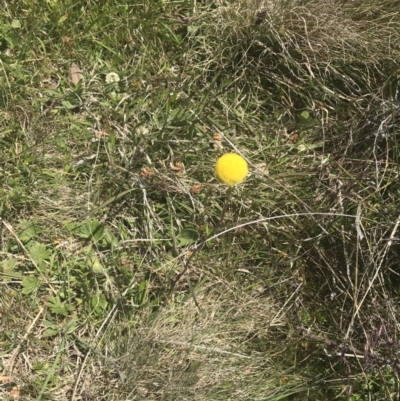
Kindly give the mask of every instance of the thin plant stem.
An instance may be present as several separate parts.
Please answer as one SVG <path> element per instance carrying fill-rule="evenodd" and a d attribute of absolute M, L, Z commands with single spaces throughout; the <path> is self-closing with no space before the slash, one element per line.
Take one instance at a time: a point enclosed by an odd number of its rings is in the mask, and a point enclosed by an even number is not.
<path fill-rule="evenodd" d="M 230 186 L 228 189 L 226 196 L 226 197 L 223 208 L 221 214 L 220 218 L 216 226 L 215 226 L 211 235 L 215 233 L 222 225 L 231 197 L 233 192 L 233 186 Z"/>
<path fill-rule="evenodd" d="M 200 242 L 204 245 L 195 248 L 190 255 L 187 260 L 182 270 L 178 275 L 172 284 L 169 293 L 168 298 L 171 297 L 177 283 L 183 275 L 185 275 L 193 300 L 200 312 L 202 311 L 200 306 L 198 303 L 193 290 L 188 273 L 189 266 L 192 259 L 195 255 L 206 243 L 208 238 L 214 235 L 222 225 L 234 188 L 233 186 L 229 186 L 227 191 L 225 200 L 224 204 L 219 220 L 214 228 L 210 234 Z"/>

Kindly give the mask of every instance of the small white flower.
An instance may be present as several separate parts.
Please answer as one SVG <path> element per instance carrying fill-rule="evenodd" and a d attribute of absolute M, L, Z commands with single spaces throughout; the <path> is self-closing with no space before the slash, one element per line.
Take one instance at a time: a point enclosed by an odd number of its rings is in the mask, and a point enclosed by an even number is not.
<path fill-rule="evenodd" d="M 178 66 L 171 66 L 169 70 L 170 74 L 174 76 L 175 76 L 179 75 L 180 69 Z"/>
<path fill-rule="evenodd" d="M 73 165 L 75 171 L 80 167 L 84 165 L 84 160 L 80 159 L 82 160 L 77 161 L 74 166 Z"/>
<path fill-rule="evenodd" d="M 114 72 L 111 72 L 107 74 L 105 79 L 108 84 L 112 83 L 116 83 L 120 81 L 120 78 L 118 74 Z"/>

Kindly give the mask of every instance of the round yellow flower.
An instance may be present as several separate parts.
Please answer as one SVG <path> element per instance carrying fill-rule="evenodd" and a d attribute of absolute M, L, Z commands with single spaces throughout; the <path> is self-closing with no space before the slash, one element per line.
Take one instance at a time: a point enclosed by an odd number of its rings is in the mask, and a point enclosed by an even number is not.
<path fill-rule="evenodd" d="M 232 186 L 241 182 L 245 179 L 248 173 L 248 166 L 246 160 L 241 156 L 237 154 L 233 153 L 228 153 L 223 155 L 217 160 L 215 168 L 215 173 L 219 181 L 228 185 Z"/>

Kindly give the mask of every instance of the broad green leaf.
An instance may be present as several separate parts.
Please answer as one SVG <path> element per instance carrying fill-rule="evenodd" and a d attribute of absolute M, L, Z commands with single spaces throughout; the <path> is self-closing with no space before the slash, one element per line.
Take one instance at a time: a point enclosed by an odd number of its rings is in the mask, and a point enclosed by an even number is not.
<path fill-rule="evenodd" d="M 16 260 L 12 257 L 2 262 L 0 262 L 0 280 L 2 277 L 4 281 L 17 280 L 21 280 L 23 279 L 23 275 L 21 273 L 14 270 L 17 265 L 17 264 Z"/>
<path fill-rule="evenodd" d="M 306 110 L 304 111 L 300 114 L 300 118 L 303 120 L 308 120 L 310 116 L 310 115 L 309 111 Z"/>
<path fill-rule="evenodd" d="M 78 106 L 71 103 L 71 102 L 67 100 L 64 100 L 61 102 L 63 106 L 67 109 L 71 110 L 76 108 Z"/>
<path fill-rule="evenodd" d="M 179 234 L 177 238 L 180 246 L 184 246 L 189 245 L 195 242 L 199 239 L 199 233 L 196 231 L 192 229 L 182 229 Z"/>
<path fill-rule="evenodd" d="M 93 255 L 91 255 L 87 260 L 87 266 L 95 273 L 103 273 L 103 267 L 100 261 L 97 256 Z"/>
<path fill-rule="evenodd" d="M 37 291 L 38 290 L 40 286 L 40 282 L 38 278 L 36 277 L 27 277 L 23 279 L 22 284 L 22 293 L 26 295 L 30 294 Z"/>
<path fill-rule="evenodd" d="M 47 328 L 43 333 L 42 336 L 45 337 L 51 337 L 58 334 L 59 332 L 59 328 L 58 330 L 57 326 L 52 326 L 51 328 Z"/>
<path fill-rule="evenodd" d="M 75 331 L 78 326 L 78 320 L 76 314 L 70 321 L 66 323 L 66 334 L 70 334 L 74 331 Z"/>
<path fill-rule="evenodd" d="M 107 243 L 113 246 L 118 246 L 119 243 L 117 238 L 106 228 L 104 231 L 104 236 Z"/>
<path fill-rule="evenodd" d="M 48 306 L 52 313 L 61 315 L 65 316 L 69 313 L 69 308 L 62 302 L 58 296 L 56 297 L 50 297 L 48 303 L 47 301 L 47 306 Z"/>
<path fill-rule="evenodd" d="M 87 222 L 76 229 L 76 235 L 86 239 L 92 239 L 97 242 L 98 241 L 103 237 L 104 232 L 104 228 L 98 220 L 94 220 Z"/>
<path fill-rule="evenodd" d="M 101 293 L 96 293 L 98 294 L 93 295 L 91 299 L 91 304 L 95 312 L 95 313 L 100 314 L 107 308 L 107 301 L 105 296 Z"/>
<path fill-rule="evenodd" d="M 15 266 L 17 265 L 17 261 L 12 257 L 11 257 L 6 260 L 2 261 L 0 264 L 1 267 L 3 267 L 4 271 L 10 271 L 14 270 Z"/>
<path fill-rule="evenodd" d="M 19 29 L 21 28 L 21 24 L 20 20 L 13 20 L 11 23 L 11 27 L 15 29 Z"/>
<path fill-rule="evenodd" d="M 34 243 L 28 250 L 29 253 L 31 257 L 35 262 L 38 266 L 42 266 L 42 265 L 45 260 L 49 260 L 51 253 L 47 248 L 46 245 L 39 243 Z"/>
<path fill-rule="evenodd" d="M 78 230 L 81 225 L 82 224 L 77 222 L 71 221 L 63 221 L 62 223 L 64 227 L 68 230 L 72 231 L 74 230 Z"/>
<path fill-rule="evenodd" d="M 21 241 L 25 243 L 37 237 L 43 231 L 42 227 L 38 225 L 35 221 L 31 220 L 21 220 L 18 226 L 18 236 Z"/>

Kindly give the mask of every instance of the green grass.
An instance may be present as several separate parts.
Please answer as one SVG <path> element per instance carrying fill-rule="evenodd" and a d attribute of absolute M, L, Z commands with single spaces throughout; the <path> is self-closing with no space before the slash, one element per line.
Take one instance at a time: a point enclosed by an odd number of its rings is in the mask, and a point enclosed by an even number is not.
<path fill-rule="evenodd" d="M 400 21 L 398 0 L 342 2 L 289 0 L 273 3 L 208 1 L 76 2 L 0 1 L 0 390 L 1 398 L 31 400 L 329 400 L 397 400 L 399 396 L 399 276 L 398 265 L 399 127 Z M 222 220 L 228 190 L 214 178 L 214 164 L 221 153 L 238 151 L 249 161 L 250 173 L 245 182 L 235 188 Z M 75 86 L 71 81 L 71 65 L 79 65 L 83 79 Z M 107 73 L 117 73 L 120 81 L 107 83 Z"/>

